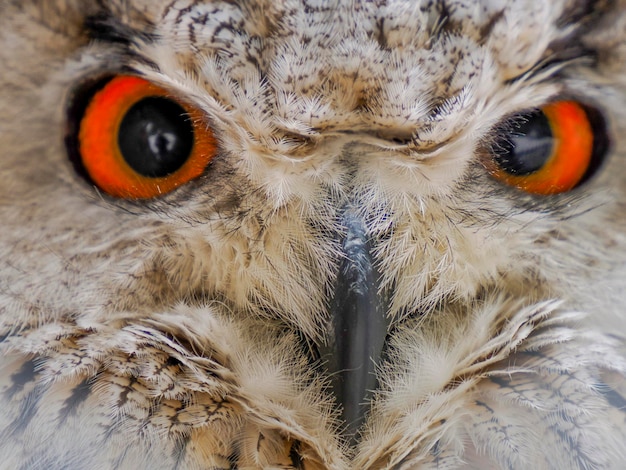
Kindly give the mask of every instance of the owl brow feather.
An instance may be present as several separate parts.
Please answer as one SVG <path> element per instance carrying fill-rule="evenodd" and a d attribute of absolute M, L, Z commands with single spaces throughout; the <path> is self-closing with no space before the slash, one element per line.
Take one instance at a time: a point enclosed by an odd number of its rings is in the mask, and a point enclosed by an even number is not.
<path fill-rule="evenodd" d="M 102 12 L 97 14 L 86 17 L 84 25 L 90 38 L 94 40 L 129 46 L 135 43 L 139 40 L 143 42 L 153 42 L 157 39 L 157 35 L 144 30 L 137 30 L 109 13 Z"/>
<path fill-rule="evenodd" d="M 568 31 L 568 33 L 550 43 L 546 49 L 544 56 L 533 66 L 519 75 L 508 80 L 507 84 L 533 79 L 542 79 L 553 76 L 566 67 L 572 64 L 584 62 L 591 67 L 598 63 L 599 51 L 587 45 L 584 39 L 586 35 L 596 27 L 598 22 L 615 3 L 615 0 L 579 0 L 570 8 L 566 9 L 556 23 L 559 28 Z"/>
<path fill-rule="evenodd" d="M 84 21 L 84 28 L 88 37 L 93 41 L 102 42 L 106 44 L 115 45 L 121 49 L 117 52 L 121 55 L 122 65 L 117 65 L 113 70 L 117 72 L 133 73 L 137 73 L 135 69 L 124 64 L 132 62 L 142 64 L 151 69 L 158 71 L 159 67 L 155 62 L 149 59 L 141 53 L 142 45 L 150 44 L 158 40 L 159 36 L 152 32 L 135 28 L 125 22 L 112 13 L 102 12 L 96 14 L 87 16 Z M 154 29 L 153 25 L 146 20 L 150 25 L 150 29 Z"/>

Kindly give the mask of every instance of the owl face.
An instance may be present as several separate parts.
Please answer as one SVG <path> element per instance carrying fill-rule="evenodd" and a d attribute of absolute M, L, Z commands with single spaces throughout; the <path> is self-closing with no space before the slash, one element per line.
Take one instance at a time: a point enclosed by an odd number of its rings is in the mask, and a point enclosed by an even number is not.
<path fill-rule="evenodd" d="M 125 466 L 179 460 L 181 468 L 286 465 L 320 468 L 408 468 L 439 459 L 452 467 L 463 461 L 483 465 L 544 465 L 532 447 L 503 452 L 479 426 L 500 413 L 525 431 L 551 419 L 526 415 L 507 402 L 522 402 L 520 385 L 489 378 L 538 369 L 532 387 L 540 389 L 556 366 L 535 364 L 522 352 L 567 343 L 545 357 L 573 356 L 589 344 L 597 345 L 580 382 L 623 389 L 624 340 L 601 336 L 621 323 L 625 264 L 623 138 L 626 98 L 624 2 L 426 2 L 121 1 L 30 1 L 2 1 L 0 140 L 2 144 L 0 318 L 7 351 L 4 391 L 22 387 L 1 404 L 33 402 L 29 383 L 48 412 L 33 404 L 30 421 L 17 411 L 0 423 L 11 438 L 52 444 L 14 456 L 16 462 L 85 462 L 107 458 Z M 626 428 L 621 422 L 598 434 L 602 452 L 595 441 L 575 441 L 583 462 L 596 465 L 599 452 L 614 457 Z M 60 424 L 59 414 L 71 410 L 89 430 L 76 442 L 68 437 L 77 424 Z M 119 456 L 103 428 L 144 449 Z M 600 396 L 586 397 L 602 420 L 612 410 Z M 589 312 L 591 319 L 568 323 L 573 310 Z M 518 442 L 553 442 L 538 432 Z M 587 327 L 598 336 L 572 340 Z M 84 450 L 88 441 L 104 443 L 102 449 Z M 577 458 L 564 451 L 554 465 Z M 610 370 L 613 378 L 597 379 L 598 370 Z M 33 357 L 37 366 L 24 372 Z"/>

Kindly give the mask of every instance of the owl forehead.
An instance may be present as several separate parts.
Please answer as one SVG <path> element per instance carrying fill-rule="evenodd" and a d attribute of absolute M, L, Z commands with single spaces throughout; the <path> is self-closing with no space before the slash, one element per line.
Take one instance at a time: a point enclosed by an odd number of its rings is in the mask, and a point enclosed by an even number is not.
<path fill-rule="evenodd" d="M 206 89 L 227 107 L 236 106 L 238 99 L 223 89 L 233 83 L 252 91 L 255 81 L 262 81 L 272 98 L 256 102 L 296 128 L 332 130 L 377 130 L 394 129 L 394 138 L 411 136 L 419 129 L 427 142 L 429 131 L 446 140 L 450 133 L 457 132 L 467 114 L 488 97 L 498 99 L 494 91 L 537 65 L 550 51 L 549 47 L 563 36 L 565 31 L 555 26 L 568 6 L 566 2 L 432 1 L 395 0 L 367 1 L 230 2 L 180 0 L 168 4 L 155 19 L 157 35 L 165 38 L 169 48 L 173 43 L 179 61 L 198 75 Z"/>

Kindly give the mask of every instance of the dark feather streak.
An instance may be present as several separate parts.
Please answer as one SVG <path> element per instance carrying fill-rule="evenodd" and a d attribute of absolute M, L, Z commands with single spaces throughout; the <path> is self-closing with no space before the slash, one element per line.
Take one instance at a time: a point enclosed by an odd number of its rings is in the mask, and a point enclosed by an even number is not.
<path fill-rule="evenodd" d="M 144 30 L 138 30 L 124 23 L 110 14 L 104 13 L 88 16 L 85 20 L 85 27 L 91 39 L 128 46 L 140 40 L 142 42 L 152 42 L 157 38 L 154 34 Z"/>

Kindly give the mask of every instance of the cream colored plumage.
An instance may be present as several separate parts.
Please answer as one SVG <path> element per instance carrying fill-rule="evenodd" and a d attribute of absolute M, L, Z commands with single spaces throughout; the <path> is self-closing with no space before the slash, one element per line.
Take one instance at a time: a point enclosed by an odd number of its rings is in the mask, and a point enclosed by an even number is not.
<path fill-rule="evenodd" d="M 596 469 L 622 468 L 626 461 L 626 337 L 624 333 L 626 265 L 626 1 L 586 1 L 238 0 L 0 0 L 0 348 L 0 469 L 226 469 L 230 468 L 397 469 L 427 468 Z M 139 201 L 110 198 L 77 174 L 66 150 L 68 108 L 85 82 L 118 73 L 142 76 L 198 109 L 218 141 L 218 152 L 202 176 L 159 198 Z M 562 97 L 573 97 L 602 111 L 612 140 L 609 157 L 594 177 L 569 193 L 546 196 L 531 195 L 491 178 L 484 161 L 503 121 Z M 317 348 L 329 343 L 330 308 L 344 250 L 346 206 L 363 222 L 390 326 L 371 404 L 357 438 L 345 439 L 341 414 Z"/>

